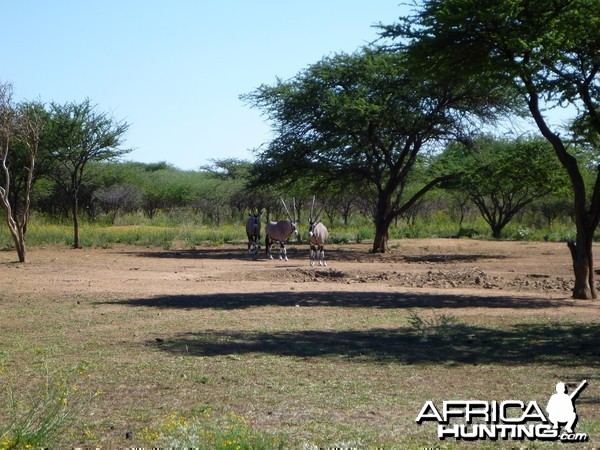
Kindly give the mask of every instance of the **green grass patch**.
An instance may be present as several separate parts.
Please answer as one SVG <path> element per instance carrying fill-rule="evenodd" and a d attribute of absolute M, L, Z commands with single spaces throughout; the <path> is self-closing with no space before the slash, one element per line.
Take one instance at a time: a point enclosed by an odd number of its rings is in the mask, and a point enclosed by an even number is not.
<path fill-rule="evenodd" d="M 57 442 L 73 418 L 74 414 L 74 405 L 77 401 L 69 386 L 63 383 L 51 383 L 26 394 L 16 394 L 12 389 L 5 386 L 0 391 L 0 411 L 4 412 L 4 417 L 0 416 L 0 450 L 44 448 Z"/>
<path fill-rule="evenodd" d="M 246 241 L 245 226 L 243 222 L 223 224 L 219 226 L 202 224 L 195 220 L 193 215 L 161 213 L 151 220 L 139 214 L 125 216 L 116 221 L 114 225 L 85 221 L 80 226 L 80 241 L 83 246 L 108 248 L 116 244 L 123 244 L 160 247 L 168 249 L 178 245 L 190 248 L 203 245 L 219 245 L 225 243 L 241 243 Z M 483 219 L 477 218 L 459 225 L 446 214 L 438 213 L 426 218 L 418 218 L 410 223 L 400 220 L 390 228 L 390 239 L 415 238 L 491 238 L 490 229 Z M 523 222 L 513 221 L 503 230 L 503 239 L 514 240 L 549 241 L 562 241 L 576 237 L 573 224 L 558 221 L 551 226 L 541 226 Z M 65 245 L 69 246 L 73 244 L 73 228 L 69 221 L 56 222 L 34 215 L 27 232 L 27 245 L 31 247 L 47 245 Z M 372 241 L 375 235 L 374 225 L 364 220 L 362 222 L 345 226 L 338 224 L 328 225 L 330 235 L 329 244 L 361 243 Z M 9 250 L 15 248 L 7 227 L 0 227 L 0 249 Z M 300 238 L 304 243 L 307 239 L 305 224 L 299 223 Z"/>
<path fill-rule="evenodd" d="M 241 242 L 246 240 L 245 232 L 243 228 L 239 226 L 229 225 L 221 227 L 205 227 L 179 226 L 173 227 L 145 225 L 118 226 L 87 224 L 83 224 L 80 228 L 80 242 L 83 247 L 90 247 L 109 248 L 116 244 L 123 244 L 158 247 L 168 249 L 178 243 L 191 248 L 201 245 L 217 245 L 233 242 Z M 72 246 L 73 242 L 73 231 L 72 226 L 65 224 L 33 224 L 28 228 L 27 241 L 27 246 L 60 245 Z M 7 250 L 13 249 L 13 242 L 7 229 L 0 228 L 0 248 Z"/>

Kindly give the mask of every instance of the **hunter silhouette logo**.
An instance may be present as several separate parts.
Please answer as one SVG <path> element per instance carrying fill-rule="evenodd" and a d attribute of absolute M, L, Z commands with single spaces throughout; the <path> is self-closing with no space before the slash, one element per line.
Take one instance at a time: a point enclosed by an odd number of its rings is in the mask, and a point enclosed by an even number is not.
<path fill-rule="evenodd" d="M 559 423 L 566 423 L 565 431 L 570 434 L 573 434 L 573 428 L 577 421 L 577 414 L 573 403 L 575 399 L 588 382 L 584 380 L 571 395 L 567 394 L 565 383 L 559 382 L 556 386 L 556 393 L 552 395 L 546 408 L 549 420 L 552 422 L 554 430 L 559 428 Z"/>
<path fill-rule="evenodd" d="M 572 393 L 568 395 L 565 383 L 559 382 L 556 386 L 556 393 L 551 396 L 546 407 L 547 417 L 535 401 L 525 402 L 519 400 L 493 401 L 471 400 L 465 401 L 461 400 L 443 401 L 442 408 L 438 409 L 432 401 L 426 401 L 416 419 L 418 425 L 425 421 L 436 421 L 438 425 L 437 433 L 439 439 L 453 438 L 457 440 L 498 440 L 558 440 L 566 442 L 581 442 L 589 440 L 587 433 L 575 433 L 574 429 L 578 418 L 574 404 L 575 400 L 587 384 L 587 380 L 583 380 Z M 564 424 L 564 431 L 560 432 L 561 424 Z"/>

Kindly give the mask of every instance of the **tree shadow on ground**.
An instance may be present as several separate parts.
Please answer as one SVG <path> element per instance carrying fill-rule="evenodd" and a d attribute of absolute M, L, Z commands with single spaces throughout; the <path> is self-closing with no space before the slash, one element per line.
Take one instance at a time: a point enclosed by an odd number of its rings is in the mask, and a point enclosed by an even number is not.
<path fill-rule="evenodd" d="M 119 254 L 146 258 L 169 259 L 195 259 L 200 260 L 204 259 L 217 260 L 245 260 L 252 261 L 248 254 L 247 247 L 241 246 L 238 248 L 206 248 L 175 250 L 153 251 L 138 251 L 119 252 Z M 304 254 L 295 248 L 286 245 L 288 256 Z M 264 246 L 260 248 L 259 258 L 255 262 L 266 262 Z M 272 251 L 275 258 L 278 258 L 279 248 L 274 246 Z"/>
<path fill-rule="evenodd" d="M 361 330 L 357 331 L 329 331 L 315 330 L 284 332 L 221 331 L 211 330 L 176 335 L 159 343 L 152 341 L 147 344 L 175 354 L 207 357 L 225 355 L 267 354 L 281 356 L 306 358 L 321 357 L 340 357 L 359 362 L 418 364 L 446 364 L 450 365 L 473 364 L 524 365 L 544 364 L 567 367 L 600 367 L 600 324 L 572 324 L 564 325 L 538 324 L 516 325 L 503 329 L 475 327 L 458 324 L 437 329 L 417 330 L 410 328 Z"/>
<path fill-rule="evenodd" d="M 269 306 L 290 307 L 321 307 L 394 309 L 427 308 L 437 309 L 444 308 L 456 309 L 463 308 L 543 309 L 565 306 L 576 307 L 584 307 L 583 303 L 564 300 L 508 295 L 492 295 L 486 296 L 448 293 L 402 292 L 391 293 L 372 291 L 351 292 L 347 291 L 306 292 L 280 291 L 278 292 L 198 294 L 194 295 L 165 295 L 146 298 L 135 298 L 110 302 L 130 306 L 169 309 L 217 309 L 230 310 Z"/>
<path fill-rule="evenodd" d="M 406 255 L 401 258 L 406 262 L 411 263 L 446 263 L 467 262 L 472 263 L 484 259 L 505 259 L 508 257 L 501 255 L 466 254 L 431 254 L 427 255 L 411 256 Z"/>
<path fill-rule="evenodd" d="M 508 257 L 503 255 L 481 254 L 450 254 L 452 253 L 444 254 L 408 255 L 396 250 L 384 254 L 371 252 L 359 249 L 330 249 L 326 247 L 326 254 L 328 261 L 353 262 L 369 263 L 372 262 L 407 263 L 460 263 L 458 262 L 472 263 L 481 260 L 485 260 L 506 259 Z"/>
<path fill-rule="evenodd" d="M 479 260 L 500 259 L 508 258 L 503 255 L 473 254 L 435 254 L 412 256 L 396 252 L 384 254 L 376 253 L 371 253 L 365 250 L 347 249 L 332 249 L 326 247 L 326 258 L 330 263 L 334 261 L 345 262 L 359 262 L 366 263 L 370 262 L 411 263 L 456 263 L 460 262 L 473 263 Z M 238 248 L 210 248 L 202 247 L 195 249 L 167 250 L 160 251 L 118 252 L 122 254 L 147 258 L 172 259 L 195 259 L 232 260 L 249 259 L 247 249 L 243 244 Z M 308 259 L 309 253 L 308 244 L 302 244 L 288 243 L 286 246 L 289 257 L 293 259 Z M 257 261 L 267 261 L 263 245 Z M 278 246 L 274 245 L 273 250 L 274 258 L 278 257 Z"/>
<path fill-rule="evenodd" d="M 271 332 L 206 330 L 161 337 L 160 341 L 148 341 L 148 345 L 176 354 L 198 356 L 265 354 L 305 358 L 318 357 L 336 357 L 359 362 L 417 364 L 473 364 L 524 365 L 543 364 L 568 367 L 600 367 L 600 324 L 566 324 L 550 323 L 518 324 L 498 329 L 467 325 L 455 320 L 445 322 L 436 319 L 443 318 L 444 313 L 435 313 L 436 320 L 426 320 L 418 325 L 394 329 L 349 330 L 343 331 L 318 330 L 282 331 Z M 565 305 L 566 301 L 528 297 L 462 295 L 450 294 L 360 292 L 287 292 L 190 295 L 171 295 L 107 302 L 136 307 L 146 307 L 164 309 L 207 309 L 240 310 L 264 306 L 295 307 L 386 308 L 405 309 L 409 315 L 414 308 L 445 309 L 478 308 L 534 309 L 556 308 Z M 568 306 L 574 308 L 587 306 L 580 302 L 568 302 Z"/>

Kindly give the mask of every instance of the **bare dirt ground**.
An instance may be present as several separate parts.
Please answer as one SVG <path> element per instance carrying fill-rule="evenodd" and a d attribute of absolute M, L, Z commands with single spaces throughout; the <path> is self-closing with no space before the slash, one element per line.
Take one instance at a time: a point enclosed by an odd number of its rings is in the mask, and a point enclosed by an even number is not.
<path fill-rule="evenodd" d="M 168 250 L 126 246 L 119 246 L 107 249 L 89 248 L 77 250 L 59 247 L 43 247 L 30 250 L 27 264 L 15 263 L 12 252 L 0 252 L 3 291 L 14 294 L 41 293 L 49 296 L 82 294 L 107 296 L 123 294 L 141 296 L 155 295 L 270 292 L 283 290 L 310 291 L 360 291 L 365 289 L 386 292 L 416 289 L 422 292 L 452 289 L 453 293 L 476 292 L 484 296 L 501 291 L 548 299 L 569 299 L 573 280 L 570 256 L 564 243 L 542 242 L 520 242 L 438 239 L 394 240 L 390 254 L 369 254 L 369 244 L 329 246 L 326 250 L 328 267 L 309 267 L 307 246 L 291 244 L 288 248 L 289 261 L 266 260 L 262 253 L 256 262 L 248 258 L 242 246 L 229 245 Z"/>

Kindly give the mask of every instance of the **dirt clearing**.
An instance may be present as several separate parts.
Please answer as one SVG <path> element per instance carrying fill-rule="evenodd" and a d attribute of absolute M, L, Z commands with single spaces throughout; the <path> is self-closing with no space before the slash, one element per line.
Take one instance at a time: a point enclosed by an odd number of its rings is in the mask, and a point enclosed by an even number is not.
<path fill-rule="evenodd" d="M 368 254 L 369 245 L 351 245 L 329 246 L 327 250 L 328 267 L 309 268 L 307 246 L 289 246 L 290 261 L 267 261 L 263 256 L 257 261 L 251 261 L 240 246 L 201 247 L 194 249 L 164 250 L 133 247 L 116 247 L 109 249 L 38 248 L 31 250 L 28 264 L 11 263 L 15 257 L 9 252 L 2 252 L 3 291 L 15 293 L 44 293 L 49 296 L 83 294 L 118 295 L 124 293 L 131 295 L 248 292 L 276 291 L 281 287 L 314 290 L 313 282 L 318 282 L 317 290 L 360 291 L 363 283 L 382 291 L 397 292 L 399 287 L 426 289 L 485 289 L 527 293 L 550 298 L 569 298 L 572 285 L 572 267 L 566 245 L 558 243 L 506 242 L 440 239 L 394 241 L 391 254 Z"/>

